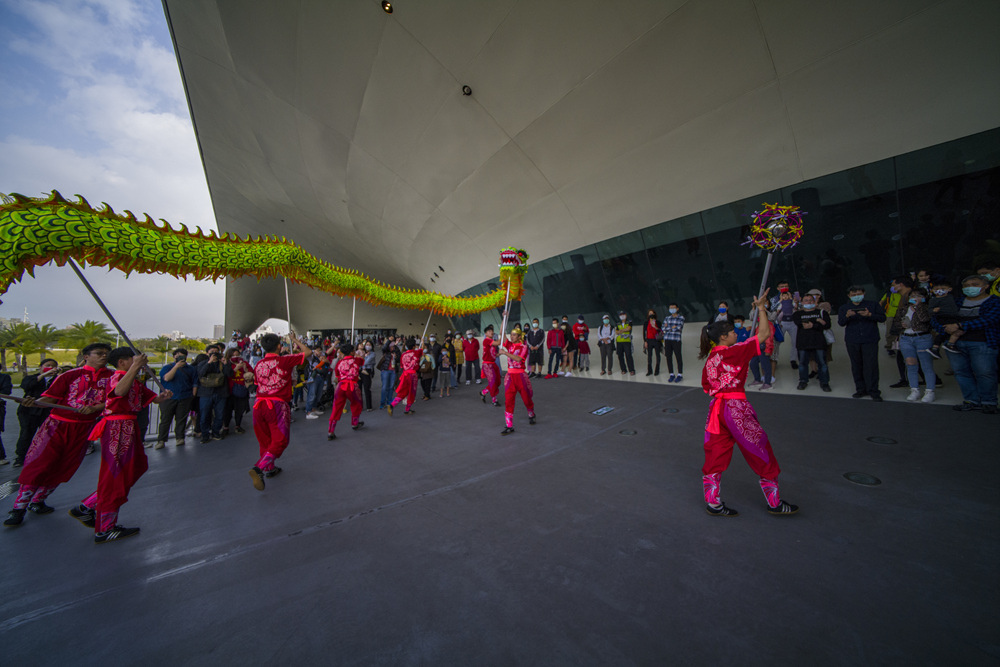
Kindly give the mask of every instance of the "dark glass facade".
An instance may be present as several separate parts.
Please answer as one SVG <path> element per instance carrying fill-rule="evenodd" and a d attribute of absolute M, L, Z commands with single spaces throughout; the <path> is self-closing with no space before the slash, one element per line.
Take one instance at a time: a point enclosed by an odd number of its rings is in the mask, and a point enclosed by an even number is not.
<path fill-rule="evenodd" d="M 764 193 L 613 238 L 529 265 L 524 298 L 512 311 L 511 323 L 538 317 L 546 329 L 549 318 L 568 315 L 572 323 L 581 312 L 592 327 L 600 322 L 600 315 L 625 310 L 633 320 L 641 320 L 650 306 L 662 315 L 670 303 L 677 303 L 689 321 L 707 321 L 723 299 L 737 312 L 749 311 L 749 297 L 759 289 L 767 253 L 743 244 L 753 214 L 766 202 L 800 206 L 805 215 L 805 234 L 796 248 L 775 255 L 768 285 L 785 278 L 800 293 L 818 287 L 835 308 L 845 301 L 849 285 L 862 284 L 870 295 L 882 296 L 893 277 L 923 269 L 952 280 L 974 272 L 976 263 L 984 256 L 1000 256 L 1000 128 Z M 500 310 L 453 319 L 457 328 L 479 330 L 488 323 L 499 324 Z M 481 294 L 496 288 L 496 279 L 466 290 L 463 295 Z"/>

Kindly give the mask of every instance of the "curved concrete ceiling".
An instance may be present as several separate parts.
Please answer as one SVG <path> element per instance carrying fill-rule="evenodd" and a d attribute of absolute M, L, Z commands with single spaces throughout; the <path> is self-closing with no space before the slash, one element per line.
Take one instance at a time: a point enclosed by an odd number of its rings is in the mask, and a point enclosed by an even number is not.
<path fill-rule="evenodd" d="M 846 0 L 835 3 L 767 0 L 396 0 L 392 15 L 382 12 L 379 0 L 164 0 L 193 114 L 219 228 L 241 234 L 283 234 L 326 260 L 399 284 L 456 293 L 495 274 L 499 248 L 514 244 L 539 259 L 753 194 L 995 127 L 1000 107 L 1000 3 L 989 0 Z M 439 264 L 448 270 L 437 283 L 428 282 Z"/>

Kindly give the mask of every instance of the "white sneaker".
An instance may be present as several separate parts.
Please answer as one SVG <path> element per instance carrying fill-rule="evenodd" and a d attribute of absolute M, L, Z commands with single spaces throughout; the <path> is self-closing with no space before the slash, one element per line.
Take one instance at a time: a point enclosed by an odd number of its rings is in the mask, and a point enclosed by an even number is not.
<path fill-rule="evenodd" d="M 907 401 L 912 402 L 917 401 L 920 395 L 920 391 L 916 388 L 912 388 L 909 394 L 906 399 Z"/>
<path fill-rule="evenodd" d="M 465 385 L 470 385 L 471 383 L 471 381 L 467 380 L 465 381 Z"/>
<path fill-rule="evenodd" d="M 304 417 L 308 420 L 320 419 L 318 415 L 311 413 L 309 413 Z"/>
<path fill-rule="evenodd" d="M 573 375 L 572 372 L 568 371 L 564 373 L 565 378 L 566 377 L 570 377 Z"/>
<path fill-rule="evenodd" d="M 935 399 L 935 390 L 925 390 L 924 394 L 921 400 L 922 403 L 932 403 Z"/>
<path fill-rule="evenodd" d="M 0 465 L 5 465 L 9 464 L 9 460 L 6 458 L 0 458 Z"/>
<path fill-rule="evenodd" d="M 481 379 L 477 379 L 476 382 L 476 384 L 481 384 Z"/>

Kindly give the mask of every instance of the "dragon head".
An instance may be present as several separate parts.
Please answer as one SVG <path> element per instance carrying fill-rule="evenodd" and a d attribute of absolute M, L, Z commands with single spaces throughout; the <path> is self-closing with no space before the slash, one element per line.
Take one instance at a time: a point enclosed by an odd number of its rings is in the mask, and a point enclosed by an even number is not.
<path fill-rule="evenodd" d="M 500 253 L 500 258 L 499 267 L 502 269 L 519 269 L 521 273 L 526 270 L 528 260 L 529 256 L 527 252 L 521 249 L 517 249 L 512 247 L 504 248 Z"/>

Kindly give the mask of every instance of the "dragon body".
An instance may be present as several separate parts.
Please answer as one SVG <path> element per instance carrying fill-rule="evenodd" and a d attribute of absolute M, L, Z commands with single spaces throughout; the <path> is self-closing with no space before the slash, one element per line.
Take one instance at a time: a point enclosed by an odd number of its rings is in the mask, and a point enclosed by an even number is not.
<path fill-rule="evenodd" d="M 500 252 L 500 287 L 487 295 L 460 297 L 398 287 L 379 282 L 355 270 L 341 268 L 321 260 L 282 237 L 245 238 L 190 230 L 182 224 L 180 230 L 154 222 L 147 213 L 142 221 L 127 209 L 124 215 L 115 213 L 107 204 L 95 209 L 82 196 L 77 203 L 66 200 L 55 190 L 44 200 L 13 194 L 4 197 L 0 209 L 0 296 L 35 267 L 53 261 L 62 266 L 69 257 L 88 264 L 115 268 L 125 272 L 159 273 L 182 277 L 209 278 L 254 276 L 259 279 L 280 277 L 337 295 L 357 298 L 378 305 L 413 310 L 430 310 L 446 316 L 472 314 L 503 306 L 509 283 L 511 300 L 519 300 L 523 292 L 523 278 L 527 270 L 527 252 L 509 247 Z"/>

